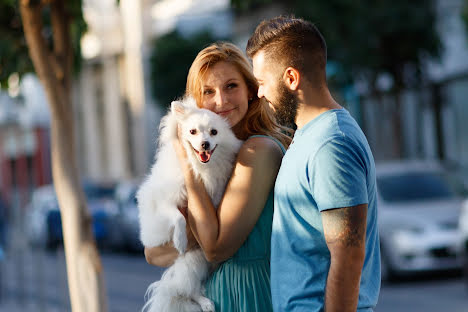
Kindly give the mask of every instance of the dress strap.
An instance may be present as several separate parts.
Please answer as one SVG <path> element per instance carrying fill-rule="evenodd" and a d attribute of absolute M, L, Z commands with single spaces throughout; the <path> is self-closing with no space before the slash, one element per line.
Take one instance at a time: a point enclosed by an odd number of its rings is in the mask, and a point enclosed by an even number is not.
<path fill-rule="evenodd" d="M 281 142 L 275 138 L 271 136 L 265 135 L 253 135 L 248 138 L 251 139 L 249 138 L 259 137 L 263 137 L 268 138 L 274 141 L 281 149 L 283 153 L 283 156 L 286 152 L 286 150 L 285 148 Z"/>

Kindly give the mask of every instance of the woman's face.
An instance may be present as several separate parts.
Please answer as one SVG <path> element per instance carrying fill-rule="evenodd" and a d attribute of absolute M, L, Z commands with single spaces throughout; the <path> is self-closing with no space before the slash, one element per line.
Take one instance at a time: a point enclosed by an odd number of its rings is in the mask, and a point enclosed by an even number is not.
<path fill-rule="evenodd" d="M 217 63 L 208 69 L 205 74 L 202 81 L 202 107 L 210 110 L 225 118 L 232 127 L 236 126 L 244 117 L 248 109 L 248 104 L 249 92 L 245 81 L 242 75 L 235 66 L 227 62 L 222 61 Z"/>

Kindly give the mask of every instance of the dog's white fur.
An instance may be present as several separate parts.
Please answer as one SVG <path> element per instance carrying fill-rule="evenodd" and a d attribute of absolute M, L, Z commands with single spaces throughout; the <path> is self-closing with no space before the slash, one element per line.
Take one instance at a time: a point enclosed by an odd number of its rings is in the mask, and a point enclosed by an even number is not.
<path fill-rule="evenodd" d="M 203 282 L 208 275 L 209 265 L 201 249 L 185 251 L 187 245 L 186 222 L 184 217 L 177 208 L 186 203 L 186 191 L 182 170 L 173 146 L 173 140 L 177 138 L 177 128 L 179 124 L 181 141 L 194 174 L 202 180 L 208 193 L 212 199 L 214 206 L 217 207 L 222 197 L 238 151 L 243 142 L 236 138 L 225 120 L 209 110 L 197 108 L 194 100 L 189 97 L 180 101 L 174 101 L 168 114 L 161 120 L 159 146 L 151 173 L 138 190 L 137 195 L 141 231 L 140 238 L 145 247 L 159 246 L 172 240 L 175 247 L 180 253 L 174 264 L 165 271 L 160 280 L 150 285 L 147 291 L 148 300 L 142 310 L 150 312 L 214 311 L 213 303 L 203 295 Z M 207 163 L 202 162 L 196 151 L 211 150 L 216 147 Z M 206 148 L 207 141 L 210 147 Z"/>

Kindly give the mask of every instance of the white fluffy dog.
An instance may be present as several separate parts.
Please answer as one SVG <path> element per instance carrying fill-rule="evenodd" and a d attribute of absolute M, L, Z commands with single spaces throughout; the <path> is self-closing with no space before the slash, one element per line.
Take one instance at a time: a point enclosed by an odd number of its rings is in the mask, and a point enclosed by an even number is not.
<path fill-rule="evenodd" d="M 194 99 L 188 98 L 181 101 L 172 102 L 170 112 L 161 120 L 159 146 L 154 164 L 148 177 L 140 187 L 137 194 L 141 232 L 140 237 L 144 246 L 149 247 L 158 246 L 172 240 L 175 247 L 180 253 L 174 264 L 166 270 L 160 280 L 150 285 L 147 291 L 148 300 L 142 310 L 150 312 L 214 311 L 214 305 L 209 299 L 203 296 L 203 283 L 209 273 L 209 265 L 201 249 L 185 251 L 187 245 L 186 220 L 177 208 L 186 203 L 186 192 L 182 170 L 173 146 L 173 140 L 177 138 L 177 126 L 180 126 L 181 141 L 186 151 L 188 160 L 195 175 L 201 178 L 215 206 L 218 206 L 223 194 L 237 154 L 242 142 L 235 137 L 228 124 L 223 118 L 208 110 L 197 108 Z"/>

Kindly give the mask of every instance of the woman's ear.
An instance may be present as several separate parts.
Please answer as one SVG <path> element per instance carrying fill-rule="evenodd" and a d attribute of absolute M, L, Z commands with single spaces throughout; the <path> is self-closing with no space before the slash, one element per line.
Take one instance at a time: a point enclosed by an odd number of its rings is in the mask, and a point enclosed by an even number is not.
<path fill-rule="evenodd" d="M 290 90 L 295 91 L 296 91 L 299 86 L 301 78 L 301 74 L 300 73 L 296 68 L 292 67 L 289 67 L 285 69 L 283 76 L 283 80 L 285 84 Z"/>
<path fill-rule="evenodd" d="M 253 101 L 254 97 L 250 91 L 249 90 L 248 97 L 248 104 L 249 104 Z"/>

